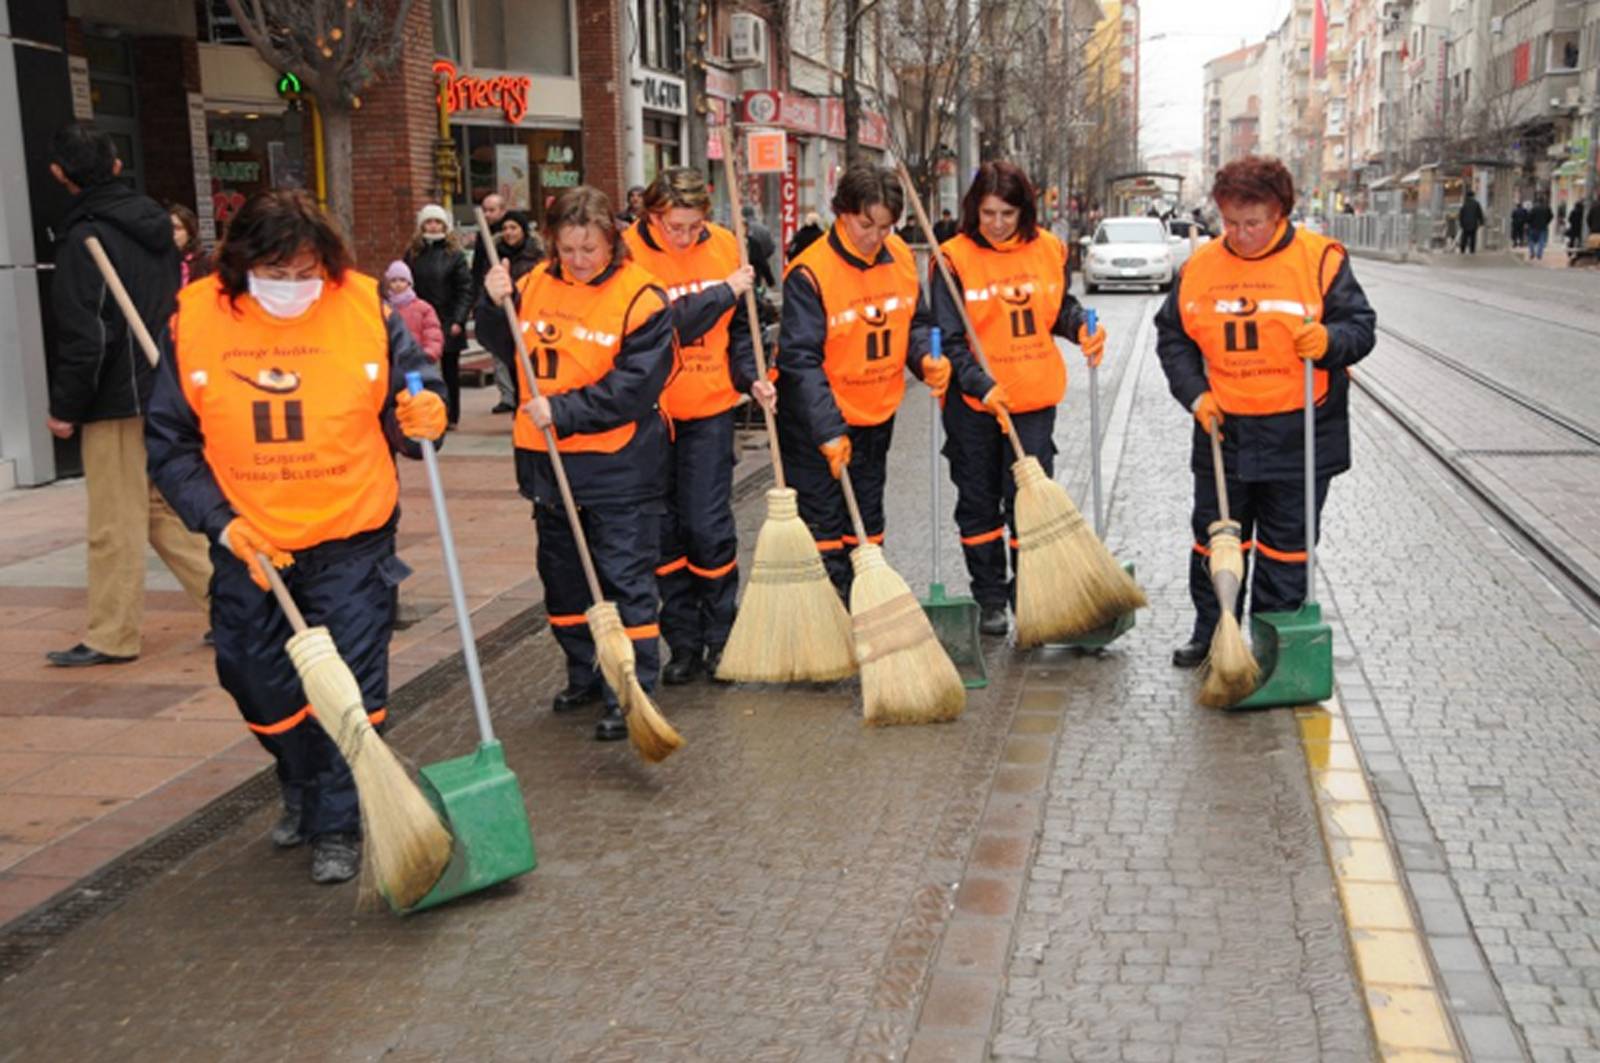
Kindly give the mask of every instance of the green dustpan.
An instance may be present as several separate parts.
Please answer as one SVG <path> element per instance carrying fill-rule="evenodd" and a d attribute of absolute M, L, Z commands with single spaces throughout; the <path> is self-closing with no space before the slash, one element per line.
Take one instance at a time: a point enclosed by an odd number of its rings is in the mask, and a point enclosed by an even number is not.
<path fill-rule="evenodd" d="M 453 837 L 452 856 L 439 880 L 423 898 L 405 911 L 420 911 L 526 873 L 536 867 L 536 857 L 524 800 L 517 778 L 505 765 L 502 747 L 493 734 L 469 612 L 467 608 L 433 444 L 421 441 L 441 537 L 442 551 L 450 583 L 481 742 L 473 754 L 425 766 L 420 770 L 422 789 L 446 823 Z M 406 380 L 413 393 L 421 389 L 420 375 L 411 372 Z"/>
<path fill-rule="evenodd" d="M 1230 708 L 1265 708 L 1315 704 L 1333 696 L 1333 660 L 1331 627 L 1325 622 L 1315 596 L 1316 503 L 1315 498 L 1315 408 L 1312 360 L 1305 362 L 1305 404 L 1304 429 L 1306 562 L 1307 568 L 1306 601 L 1296 611 L 1263 613 L 1252 615 L 1252 649 L 1265 677 L 1255 691 Z"/>
<path fill-rule="evenodd" d="M 940 573 L 939 499 L 940 487 L 941 412 L 938 400 L 934 399 L 932 405 L 931 491 L 932 577 L 927 597 L 920 602 L 939 641 L 962 677 L 964 688 L 975 689 L 986 687 L 988 683 L 979 627 L 981 609 L 971 597 L 948 597 Z M 930 329 L 930 355 L 936 358 L 940 356 L 940 330 Z"/>

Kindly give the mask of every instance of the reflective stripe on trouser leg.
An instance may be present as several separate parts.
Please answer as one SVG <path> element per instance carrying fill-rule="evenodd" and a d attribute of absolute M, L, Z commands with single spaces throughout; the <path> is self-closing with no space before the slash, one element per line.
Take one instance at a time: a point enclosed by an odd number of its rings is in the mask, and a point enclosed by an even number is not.
<path fill-rule="evenodd" d="M 368 714 L 384 709 L 388 701 L 389 641 L 393 631 L 398 577 L 403 568 L 393 556 L 394 538 L 391 534 L 372 540 L 371 547 L 326 562 L 310 552 L 297 556 L 297 563 L 282 574 L 309 625 L 327 627 L 339 652 L 357 680 Z M 212 619 L 219 682 L 234 698 L 247 722 L 269 729 L 302 711 L 308 699 L 283 646 L 294 632 L 272 596 L 256 587 L 242 564 L 229 552 L 216 547 L 210 554 L 214 568 Z M 323 728 L 309 717 L 278 734 L 255 733 L 258 740 L 274 756 L 286 799 L 301 799 L 303 828 L 312 836 L 332 832 L 360 832 L 359 803 L 350 770 Z"/>
<path fill-rule="evenodd" d="M 1251 484 L 1256 544 L 1255 563 L 1251 584 L 1251 613 L 1291 611 L 1300 607 L 1306 599 L 1306 534 L 1304 513 L 1305 501 L 1303 483 L 1299 479 Z M 1316 485 L 1318 522 L 1327 497 L 1330 477 L 1318 477 Z"/>

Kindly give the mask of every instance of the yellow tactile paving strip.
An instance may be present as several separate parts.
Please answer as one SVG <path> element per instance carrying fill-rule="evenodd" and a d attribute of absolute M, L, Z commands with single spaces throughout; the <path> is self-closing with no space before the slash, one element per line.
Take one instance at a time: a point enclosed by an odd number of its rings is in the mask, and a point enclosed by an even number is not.
<path fill-rule="evenodd" d="M 1407 898 L 1383 823 L 1336 697 L 1323 706 L 1295 710 L 1329 860 L 1340 894 L 1353 955 L 1382 1059 L 1386 1062 L 1462 1060 L 1466 1057 L 1457 1043 L 1429 962 L 1427 947 Z"/>

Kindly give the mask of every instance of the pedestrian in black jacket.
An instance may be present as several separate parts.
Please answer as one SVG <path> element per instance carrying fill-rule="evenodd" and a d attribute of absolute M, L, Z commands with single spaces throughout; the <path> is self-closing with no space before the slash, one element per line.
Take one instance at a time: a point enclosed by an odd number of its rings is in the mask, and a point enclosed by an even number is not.
<path fill-rule="evenodd" d="M 810 211 L 805 215 L 804 222 L 795 232 L 785 252 L 785 261 L 793 261 L 816 240 L 824 235 L 825 231 L 820 223 L 820 217 L 816 211 Z"/>
<path fill-rule="evenodd" d="M 772 269 L 771 259 L 777 248 L 776 242 L 770 230 L 760 221 L 752 207 L 746 205 L 742 210 L 746 228 L 747 253 L 751 264 L 755 270 L 757 282 L 765 288 L 775 287 L 777 281 Z"/>
<path fill-rule="evenodd" d="M 1549 235 L 1549 228 L 1555 216 L 1547 202 L 1540 198 L 1529 212 L 1526 230 L 1526 235 L 1530 260 L 1538 260 L 1542 259 Z"/>
<path fill-rule="evenodd" d="M 544 248 L 526 213 L 519 211 L 506 211 L 501 218 L 496 245 L 498 255 L 508 266 L 514 284 L 546 258 Z M 500 387 L 502 378 L 506 381 L 501 388 L 501 398 L 491 412 L 507 413 L 515 411 L 517 382 L 515 364 L 515 350 L 513 344 L 493 342 L 497 333 L 480 327 L 477 331 L 479 342 L 490 351 L 496 362 L 496 383 Z M 474 310 L 480 321 L 484 314 L 493 315 L 502 313 L 497 304 L 492 304 L 481 290 Z M 488 255 L 479 256 L 486 262 Z"/>
<path fill-rule="evenodd" d="M 440 367 L 448 390 L 448 424 L 453 427 L 458 423 L 460 414 L 459 360 L 466 343 L 466 327 L 473 305 L 473 283 L 472 274 L 458 234 L 450 228 L 450 215 L 438 204 L 428 204 L 418 213 L 417 230 L 403 259 L 413 274 L 416 293 L 435 308 L 445 334 L 445 345 Z"/>
<path fill-rule="evenodd" d="M 1567 216 L 1567 229 L 1566 236 L 1568 249 L 1577 249 L 1581 244 L 1583 231 L 1584 213 L 1583 203 L 1579 201 L 1571 206 Z"/>
<path fill-rule="evenodd" d="M 1458 217 L 1460 232 L 1460 251 L 1475 254 L 1476 250 L 1477 232 L 1484 222 L 1484 214 L 1482 208 L 1471 189 L 1467 189 L 1464 194 L 1464 198 Z"/>
<path fill-rule="evenodd" d="M 1600 195 L 1592 202 L 1588 209 L 1586 219 L 1589 236 L 1592 241 L 1596 233 L 1600 233 Z"/>
<path fill-rule="evenodd" d="M 1512 247 L 1521 247 L 1525 238 L 1529 209 L 1520 201 L 1514 208 L 1510 216 L 1510 231 Z"/>
<path fill-rule="evenodd" d="M 56 342 L 47 356 L 50 399 L 48 429 L 61 440 L 79 435 L 88 505 L 88 631 L 72 649 L 47 653 L 51 665 L 70 667 L 126 662 L 139 655 L 144 589 L 144 547 L 147 539 L 195 601 L 206 608 L 211 568 L 204 539 L 189 532 L 147 481 L 143 426 L 154 375 L 150 365 L 87 250 L 86 238 L 98 238 L 150 333 L 159 334 L 172 313 L 181 268 L 168 211 L 118 178 L 122 167 L 110 137 L 78 123 L 61 128 L 52 140 L 50 173 L 73 197 L 60 225 L 51 292 Z"/>

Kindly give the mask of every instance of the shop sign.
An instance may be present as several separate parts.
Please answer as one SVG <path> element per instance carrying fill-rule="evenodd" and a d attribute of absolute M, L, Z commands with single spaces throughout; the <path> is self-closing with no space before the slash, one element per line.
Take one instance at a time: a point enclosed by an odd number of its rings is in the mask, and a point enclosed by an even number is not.
<path fill-rule="evenodd" d="M 725 100 L 738 100 L 741 94 L 738 78 L 729 72 L 708 65 L 705 72 L 706 82 L 706 91 L 709 96 Z"/>
<path fill-rule="evenodd" d="M 751 174 L 780 174 L 785 172 L 787 165 L 787 137 L 783 130 L 761 129 L 746 132 L 746 171 Z"/>
<path fill-rule="evenodd" d="M 642 96 L 644 108 L 679 115 L 687 114 L 685 84 L 681 79 L 659 74 L 646 72 L 643 76 Z"/>
<path fill-rule="evenodd" d="M 790 244 L 798 227 L 798 152 L 795 145 L 791 144 L 780 187 L 781 248 L 786 249 Z"/>
<path fill-rule="evenodd" d="M 214 243 L 217 237 L 216 216 L 210 168 L 210 153 L 207 140 L 207 120 L 204 97 L 198 93 L 188 93 L 187 97 L 191 158 L 196 190 L 196 212 L 202 243 L 208 245 Z"/>
<path fill-rule="evenodd" d="M 94 120 L 90 72 L 87 57 L 69 55 L 67 59 L 73 114 L 76 120 L 88 122 Z"/>
<path fill-rule="evenodd" d="M 836 97 L 822 99 L 769 90 L 751 90 L 743 94 L 741 109 L 744 121 L 755 124 L 779 126 L 789 131 L 806 135 L 822 136 L 841 141 L 845 138 L 843 101 Z M 862 144 L 873 148 L 886 148 L 889 142 L 887 122 L 883 116 L 863 109 L 859 133 Z"/>
<path fill-rule="evenodd" d="M 501 75 L 482 77 L 460 73 L 452 62 L 446 59 L 437 59 L 432 67 L 446 110 L 450 113 L 499 108 L 510 124 L 519 124 L 528 111 L 532 82 L 532 77 L 517 75 Z"/>

